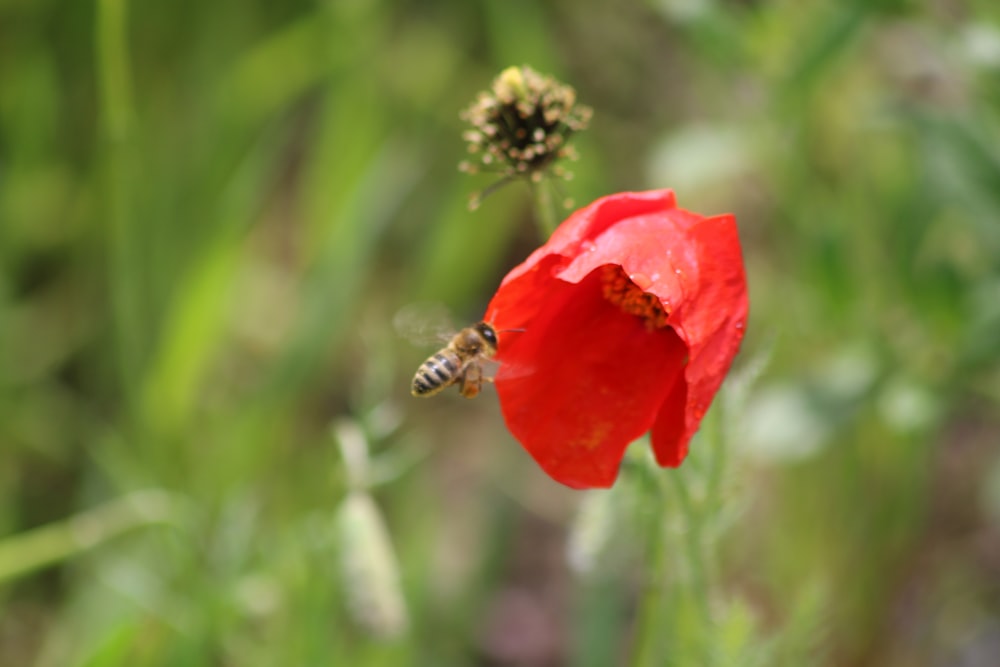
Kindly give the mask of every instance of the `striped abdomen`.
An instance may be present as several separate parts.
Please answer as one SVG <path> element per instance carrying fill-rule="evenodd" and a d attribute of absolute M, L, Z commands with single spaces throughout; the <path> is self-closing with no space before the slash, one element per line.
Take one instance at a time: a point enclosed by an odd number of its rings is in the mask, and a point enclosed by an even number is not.
<path fill-rule="evenodd" d="M 413 379 L 411 391 L 414 396 L 430 396 L 449 386 L 459 379 L 463 365 L 457 354 L 449 348 L 445 348 L 427 359 L 418 369 Z"/>

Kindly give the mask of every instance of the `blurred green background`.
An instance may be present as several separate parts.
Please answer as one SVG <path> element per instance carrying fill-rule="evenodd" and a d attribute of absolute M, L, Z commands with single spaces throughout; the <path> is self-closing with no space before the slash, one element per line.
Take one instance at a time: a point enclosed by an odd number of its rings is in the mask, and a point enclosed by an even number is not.
<path fill-rule="evenodd" d="M 410 3 L 379 0 L 169 2 L 2 0 L 0 9 L 0 665 L 636 665 L 644 599 L 660 610 L 647 665 L 1000 665 L 1000 6 L 992 0 L 802 2 L 798 0 L 436 0 Z M 654 502 L 623 479 L 613 492 L 575 493 L 545 478 L 506 432 L 491 389 L 479 400 L 410 398 L 409 377 L 429 350 L 401 339 L 391 324 L 397 309 L 412 303 L 443 302 L 461 323 L 477 319 L 503 274 L 538 244 L 527 187 L 510 185 L 470 214 L 467 196 L 491 181 L 456 171 L 464 153 L 458 112 L 510 64 L 527 64 L 573 85 L 595 114 L 566 191 L 579 205 L 615 191 L 673 186 L 684 209 L 738 214 L 751 290 L 751 321 L 742 354 L 682 469 L 684 494 Z M 667 535 L 654 565 L 644 524 Z M 713 565 L 698 578 L 691 536 Z"/>

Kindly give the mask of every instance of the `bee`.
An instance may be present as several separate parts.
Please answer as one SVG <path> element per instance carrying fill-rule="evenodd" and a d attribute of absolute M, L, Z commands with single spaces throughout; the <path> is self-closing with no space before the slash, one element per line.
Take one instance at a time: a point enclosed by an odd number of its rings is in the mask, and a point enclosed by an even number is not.
<path fill-rule="evenodd" d="M 461 395 L 467 398 L 473 398 L 479 394 L 483 381 L 492 381 L 483 372 L 483 363 L 495 355 L 498 347 L 497 330 L 485 321 L 458 331 L 444 348 L 427 359 L 418 369 L 413 379 L 411 393 L 415 396 L 424 397 L 433 395 L 454 384 L 458 384 Z"/>

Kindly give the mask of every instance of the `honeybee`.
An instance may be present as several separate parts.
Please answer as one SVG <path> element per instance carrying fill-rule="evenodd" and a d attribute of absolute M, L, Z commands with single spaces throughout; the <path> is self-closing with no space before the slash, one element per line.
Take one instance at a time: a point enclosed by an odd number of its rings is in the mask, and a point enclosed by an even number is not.
<path fill-rule="evenodd" d="M 479 394 L 483 380 L 490 381 L 483 373 L 483 363 L 496 354 L 498 344 L 496 328 L 486 322 L 479 323 L 463 329 L 453 336 L 448 345 L 427 359 L 418 369 L 413 379 L 411 393 L 415 396 L 424 397 L 433 395 L 454 384 L 458 384 L 461 395 L 467 398 L 473 398 Z"/>

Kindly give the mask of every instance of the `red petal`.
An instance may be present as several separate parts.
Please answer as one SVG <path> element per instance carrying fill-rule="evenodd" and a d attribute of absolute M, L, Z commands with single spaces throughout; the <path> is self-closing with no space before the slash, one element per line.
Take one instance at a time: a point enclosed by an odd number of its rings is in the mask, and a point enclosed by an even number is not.
<path fill-rule="evenodd" d="M 652 427 L 651 442 L 656 460 L 662 466 L 679 467 L 688 453 L 688 444 L 701 419 L 692 421 L 693 426 L 689 428 L 689 421 L 686 416 L 687 406 L 688 382 L 683 381 L 675 383 L 663 402 Z"/>
<path fill-rule="evenodd" d="M 549 252 L 556 252 L 566 255 L 575 255 L 582 244 L 594 240 L 606 231 L 618 225 L 622 220 L 656 214 L 669 210 L 676 210 L 675 196 L 671 189 L 640 192 L 626 192 L 604 197 L 575 212 L 563 222 L 545 245 Z"/>
<path fill-rule="evenodd" d="M 676 208 L 671 190 L 610 195 L 571 215 L 547 243 L 507 275 L 485 314 L 499 329 L 525 329 L 525 333 L 501 333 L 497 389 L 510 430 L 553 477 L 571 486 L 606 486 L 613 482 L 622 453 L 629 442 L 652 426 L 652 447 L 660 465 L 680 466 L 690 441 L 740 346 L 748 310 L 745 276 L 735 219 L 729 215 L 707 218 Z M 647 332 L 640 319 L 626 315 L 601 297 L 594 270 L 608 264 L 621 266 L 637 285 L 659 297 L 669 315 L 671 329 Z M 680 380 L 685 354 L 688 360 Z"/>
<path fill-rule="evenodd" d="M 620 193 L 599 199 L 587 206 L 576 211 L 559 226 L 548 242 L 533 253 L 520 265 L 511 270 L 504 279 L 503 284 L 519 277 L 550 256 L 555 255 L 571 258 L 586 252 L 591 246 L 592 242 L 605 231 L 626 219 L 675 209 L 675 198 L 672 190 Z"/>
<path fill-rule="evenodd" d="M 748 308 L 745 276 L 735 220 L 730 214 L 702 220 L 690 228 L 687 241 L 691 256 L 690 273 L 682 283 L 685 299 L 680 308 L 672 314 L 671 323 L 688 346 L 690 358 L 685 374 L 687 392 L 681 430 L 677 427 L 679 415 L 671 401 L 667 401 L 653 428 L 651 444 L 660 465 L 676 467 L 683 461 L 688 449 L 688 442 L 697 430 L 703 417 L 738 351 L 744 334 Z"/>
<path fill-rule="evenodd" d="M 623 453 L 629 443 L 649 430 L 667 394 L 682 376 L 683 360 L 687 351 L 671 328 L 649 331 L 641 319 L 624 313 L 602 296 L 600 271 L 596 271 L 574 284 L 549 277 L 531 307 L 536 312 L 524 333 L 506 333 L 501 343 L 501 366 L 495 381 L 507 427 L 549 475 L 566 485 L 578 488 L 610 486 L 615 480 Z M 512 325 L 513 319 L 493 320 L 501 329 Z M 491 303 L 490 311 L 498 312 Z"/>
<path fill-rule="evenodd" d="M 668 322 L 687 346 L 690 360 L 685 375 L 686 387 L 676 389 L 677 396 L 665 406 L 653 429 L 652 444 L 658 462 L 665 466 L 678 467 L 686 455 L 689 442 L 722 382 L 739 348 L 743 336 L 748 309 L 745 277 L 735 219 L 730 215 L 703 218 L 679 208 L 624 219 L 601 234 L 563 269 L 556 273 L 560 278 L 574 282 L 595 267 L 608 263 L 619 263 L 630 277 L 647 291 L 657 295 L 670 315 Z"/>

